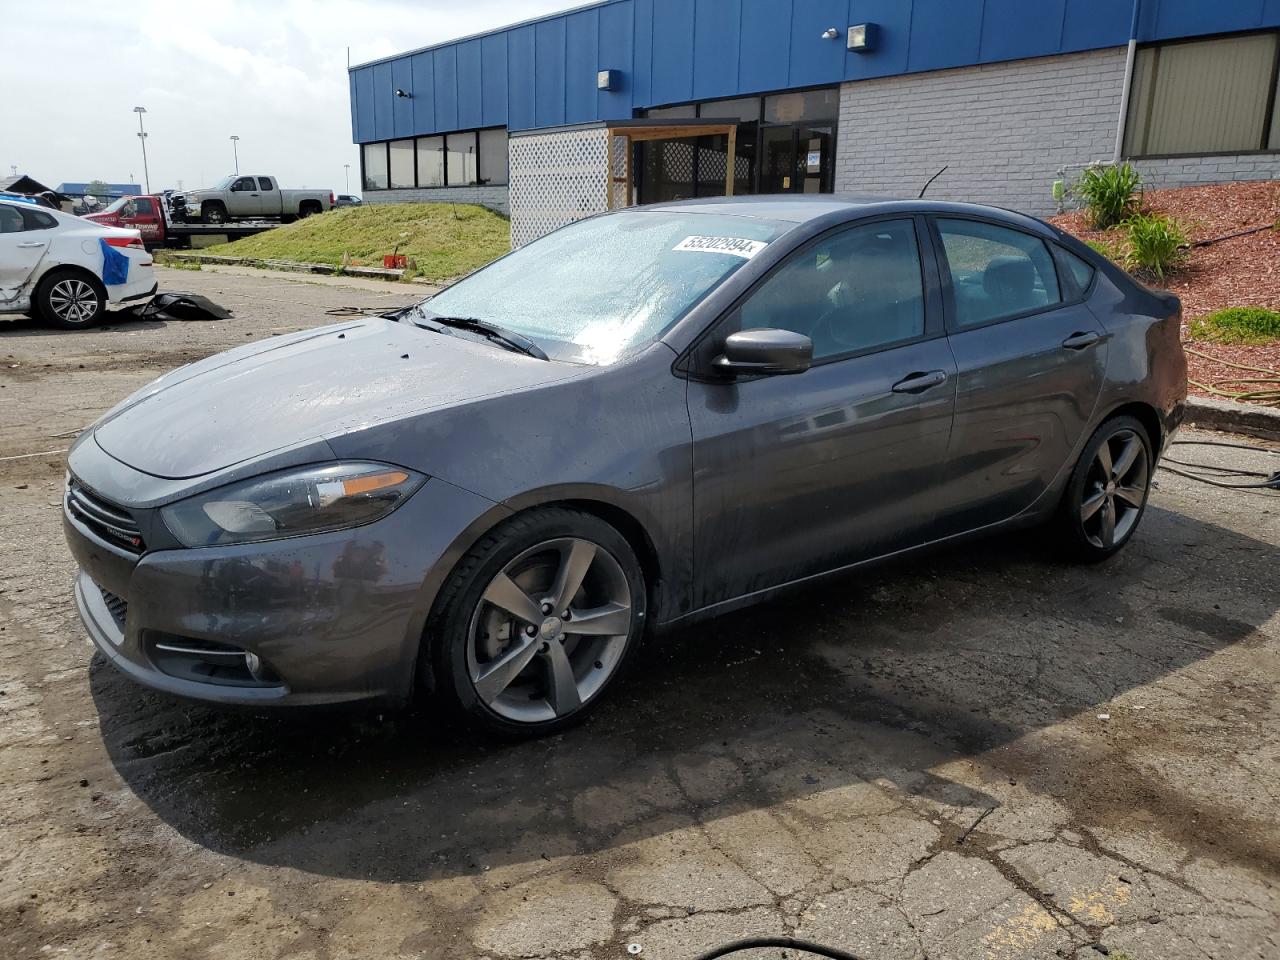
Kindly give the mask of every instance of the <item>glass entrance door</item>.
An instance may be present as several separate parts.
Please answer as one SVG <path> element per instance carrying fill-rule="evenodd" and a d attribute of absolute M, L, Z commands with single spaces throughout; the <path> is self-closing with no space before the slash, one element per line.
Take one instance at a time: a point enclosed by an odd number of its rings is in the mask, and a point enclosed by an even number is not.
<path fill-rule="evenodd" d="M 833 191 L 834 176 L 834 129 L 828 126 L 788 125 L 762 127 L 762 146 L 759 193 L 784 193 L 793 192 L 816 193 Z"/>

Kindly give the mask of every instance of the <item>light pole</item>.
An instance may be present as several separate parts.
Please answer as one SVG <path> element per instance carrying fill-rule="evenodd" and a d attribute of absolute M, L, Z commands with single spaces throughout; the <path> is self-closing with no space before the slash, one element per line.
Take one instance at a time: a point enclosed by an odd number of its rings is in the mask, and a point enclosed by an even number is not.
<path fill-rule="evenodd" d="M 146 139 L 147 135 L 143 126 L 143 114 L 147 112 L 145 107 L 137 106 L 132 109 L 139 116 L 139 131 L 138 135 L 142 146 L 142 153 L 144 164 L 144 179 L 146 187 L 146 192 L 150 195 L 149 177 L 149 173 L 146 155 Z"/>
<path fill-rule="evenodd" d="M 349 174 L 350 164 L 346 163 L 344 166 L 344 174 L 345 192 L 349 194 Z"/>
<path fill-rule="evenodd" d="M 239 175 L 238 160 L 238 149 L 237 144 L 240 137 L 236 135 L 231 135 L 230 139 L 233 145 L 233 154 L 235 161 L 235 173 Z"/>

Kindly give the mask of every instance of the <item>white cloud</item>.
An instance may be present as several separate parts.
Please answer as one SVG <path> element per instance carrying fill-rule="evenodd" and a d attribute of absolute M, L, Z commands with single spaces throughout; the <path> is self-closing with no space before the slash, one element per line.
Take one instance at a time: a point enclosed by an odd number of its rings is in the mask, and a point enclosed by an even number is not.
<path fill-rule="evenodd" d="M 9 174 L 11 165 L 51 186 L 63 181 L 144 181 L 134 106 L 146 106 L 147 153 L 153 191 L 183 183 L 188 188 L 212 182 L 233 170 L 231 134 L 239 135 L 240 169 L 278 176 L 285 186 L 344 188 L 344 164 L 351 164 L 353 190 L 358 189 L 358 152 L 351 142 L 347 62 L 358 63 L 565 8 L 574 0 L 373 0 L 357 3 L 346 0 L 200 0 L 138 0 L 125 6 L 64 0 L 58 2 L 5 4 L 6 50 L 0 61 L 0 132 L 0 173 Z"/>

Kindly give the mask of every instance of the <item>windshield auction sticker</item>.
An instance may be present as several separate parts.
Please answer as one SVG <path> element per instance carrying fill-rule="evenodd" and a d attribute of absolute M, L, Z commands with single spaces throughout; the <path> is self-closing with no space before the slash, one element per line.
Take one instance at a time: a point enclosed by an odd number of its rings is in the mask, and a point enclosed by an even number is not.
<path fill-rule="evenodd" d="M 729 237 L 689 236 L 674 247 L 673 251 L 700 252 L 726 254 L 740 257 L 744 259 L 750 259 L 766 248 L 768 244 L 763 241 Z"/>

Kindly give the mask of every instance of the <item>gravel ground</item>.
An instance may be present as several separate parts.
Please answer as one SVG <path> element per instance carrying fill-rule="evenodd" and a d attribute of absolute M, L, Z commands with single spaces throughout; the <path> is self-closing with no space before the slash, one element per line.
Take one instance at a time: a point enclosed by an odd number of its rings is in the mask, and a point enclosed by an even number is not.
<path fill-rule="evenodd" d="M 0 322 L 0 459 L 0 516 L 0 956 L 206 960 L 384 958 L 620 958 L 636 943 L 645 959 L 682 960 L 715 943 L 752 934 L 792 934 L 833 943 L 870 960 L 1096 957 L 1121 950 L 1140 960 L 1275 960 L 1280 954 L 1280 498 L 1219 491 L 1163 473 L 1141 532 L 1120 558 L 1089 569 L 1058 562 L 1035 534 L 995 539 L 851 577 L 651 643 L 626 681 L 588 724 L 546 741 L 512 746 L 483 742 L 423 713 L 254 717 L 174 702 L 136 688 L 91 654 L 70 599 L 71 560 L 58 529 L 63 456 L 69 435 L 130 390 L 173 365 L 246 340 L 316 324 L 332 306 L 401 304 L 413 296 L 393 285 L 360 287 L 240 273 L 163 271 L 161 285 L 207 293 L 238 313 L 222 324 L 128 324 L 78 335 L 48 334 L 23 321 Z"/>

